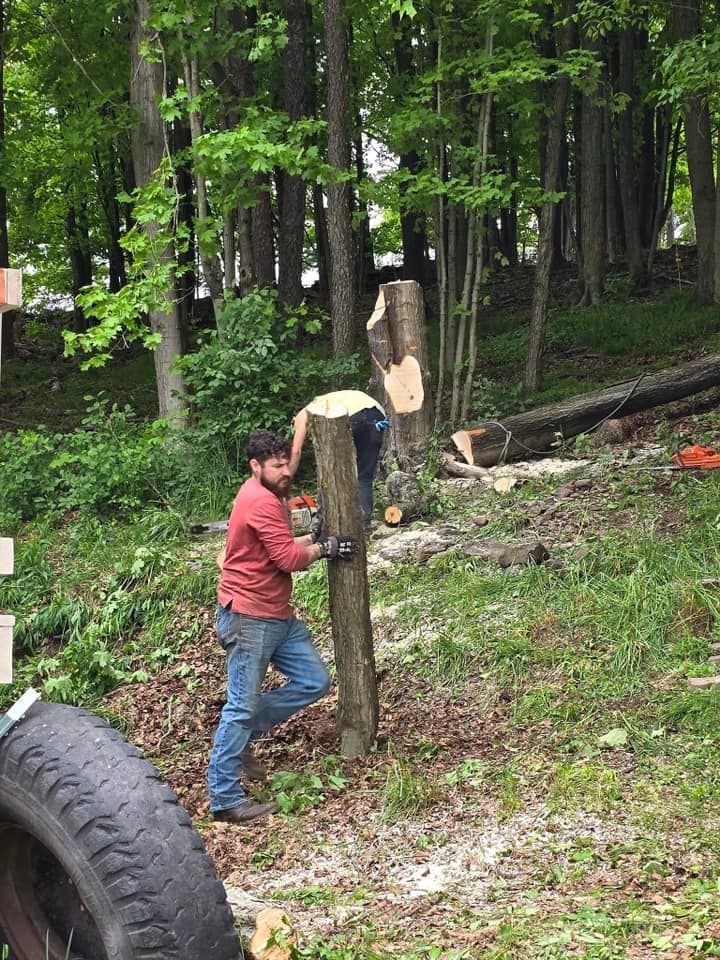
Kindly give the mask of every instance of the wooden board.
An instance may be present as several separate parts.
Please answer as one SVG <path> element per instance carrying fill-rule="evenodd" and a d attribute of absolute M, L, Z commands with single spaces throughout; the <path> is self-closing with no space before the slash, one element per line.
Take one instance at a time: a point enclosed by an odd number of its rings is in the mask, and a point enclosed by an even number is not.
<path fill-rule="evenodd" d="M 20 270 L 7 268 L 0 268 L 0 312 L 18 308 L 22 303 L 22 274 Z"/>
<path fill-rule="evenodd" d="M 0 684 L 12 683 L 12 650 L 13 628 L 15 621 L 15 617 L 8 615 L 0 615 Z"/>
<path fill-rule="evenodd" d="M 14 542 L 12 538 L 0 538 L 0 575 L 11 575 L 14 570 Z"/>

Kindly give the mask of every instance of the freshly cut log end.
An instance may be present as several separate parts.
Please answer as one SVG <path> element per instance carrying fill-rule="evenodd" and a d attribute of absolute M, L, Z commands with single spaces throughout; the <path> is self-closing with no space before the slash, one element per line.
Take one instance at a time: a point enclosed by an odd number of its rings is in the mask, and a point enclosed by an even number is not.
<path fill-rule="evenodd" d="M 484 433 L 485 429 L 481 428 L 477 431 L 469 430 L 460 430 L 453 434 L 451 438 L 457 449 L 465 459 L 468 465 L 475 465 L 472 447 L 472 438 L 475 433 Z"/>
<path fill-rule="evenodd" d="M 384 515 L 385 522 L 390 526 L 398 526 L 402 522 L 403 516 L 403 511 L 398 506 L 392 505 L 386 508 Z"/>
<path fill-rule="evenodd" d="M 424 390 L 421 369 L 416 358 L 406 354 L 398 364 L 392 363 L 389 371 L 384 378 L 384 387 L 393 409 L 396 414 L 402 414 L 415 412 L 421 409 L 424 401 Z"/>
<path fill-rule="evenodd" d="M 346 408 L 342 406 L 323 399 L 324 400 L 315 400 L 307 406 L 308 413 L 317 416 L 324 417 L 330 419 L 336 419 L 344 416 L 348 416 L 348 412 Z"/>

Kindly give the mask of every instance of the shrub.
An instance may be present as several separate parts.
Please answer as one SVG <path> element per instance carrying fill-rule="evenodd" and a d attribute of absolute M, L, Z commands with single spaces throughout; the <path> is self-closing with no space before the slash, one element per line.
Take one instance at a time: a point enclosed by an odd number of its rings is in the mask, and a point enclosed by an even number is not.
<path fill-rule="evenodd" d="M 131 407 L 109 407 L 102 399 L 92 400 L 81 428 L 69 434 L 51 434 L 42 430 L 0 435 L 0 461 L 4 462 L 3 483 L 0 489 L 0 516 L 28 519 L 43 511 L 56 510 L 92 509 L 100 513 L 129 511 L 152 499 L 158 499 L 172 471 L 165 449 L 169 429 L 163 420 L 137 425 Z"/>
<path fill-rule="evenodd" d="M 307 348 L 301 353 L 296 346 L 299 331 L 316 335 L 322 323 L 302 306 L 289 315 L 279 311 L 276 291 L 265 290 L 250 294 L 240 299 L 227 299 L 222 313 L 220 330 L 206 333 L 197 351 L 182 358 L 180 365 L 188 389 L 195 422 L 194 434 L 214 450 L 224 449 L 230 462 L 237 458 L 247 435 L 255 429 L 264 427 L 287 431 L 293 414 L 317 393 L 330 390 L 335 379 L 357 373 L 357 357 L 330 360 L 317 355 L 317 351 Z"/>

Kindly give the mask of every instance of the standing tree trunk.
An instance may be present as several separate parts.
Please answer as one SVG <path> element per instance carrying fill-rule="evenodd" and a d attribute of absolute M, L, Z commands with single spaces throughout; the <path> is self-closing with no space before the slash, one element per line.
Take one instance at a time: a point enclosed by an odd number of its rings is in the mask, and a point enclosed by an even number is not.
<path fill-rule="evenodd" d="M 583 294 L 580 303 L 598 305 L 602 296 L 606 266 L 606 238 L 604 192 L 603 141 L 603 107 L 597 103 L 599 92 L 587 92 L 582 96 L 581 121 L 582 132 L 581 163 L 581 224 L 580 243 L 582 267 Z M 583 43 L 586 49 L 599 55 L 599 43 L 586 37 Z"/>
<path fill-rule="evenodd" d="M 5 0 L 0 0 L 0 153 L 5 151 L 5 110 L 4 87 L 4 73 L 6 50 L 6 25 Z M 7 205 L 7 193 L 4 182 L 0 182 L 0 268 L 9 266 L 8 216 Z M 2 346 L 2 354 L 5 359 L 15 356 L 15 348 L 14 325 L 15 311 L 8 311 L 0 314 L 0 342 Z"/>
<path fill-rule="evenodd" d="M 327 213 L 328 236 L 330 253 L 330 299 L 332 323 L 333 353 L 335 357 L 352 352 L 355 340 L 354 317 L 355 296 L 353 278 L 353 254 L 349 173 L 350 165 L 350 146 L 348 122 L 349 102 L 349 66 L 347 32 L 345 22 L 345 0 L 324 0 L 325 13 L 324 28 L 326 53 L 327 91 L 327 159 L 336 174 L 327 185 L 328 208 Z"/>
<path fill-rule="evenodd" d="M 698 257 L 697 294 L 701 303 L 713 302 L 714 284 L 715 206 L 716 202 L 710 115 L 708 100 L 709 88 L 707 92 L 697 94 L 687 99 L 684 113 L 687 162 L 691 185 Z M 672 34 L 675 41 L 691 40 L 699 34 L 701 26 L 700 0 L 672 0 Z"/>
<path fill-rule="evenodd" d="M 215 253 L 207 248 L 207 244 L 202 241 L 201 237 L 212 221 L 205 178 L 202 174 L 196 173 L 195 178 L 197 201 L 197 211 L 199 228 L 196 232 L 203 275 L 211 297 L 216 324 L 219 324 L 224 299 L 223 294 L 224 288 L 223 271 L 220 261 Z M 198 106 L 200 95 L 199 65 L 197 57 L 183 57 L 185 84 L 190 99 L 189 122 L 192 146 L 196 145 L 203 132 L 203 119 Z"/>
<path fill-rule="evenodd" d="M 631 281 L 635 289 L 643 287 L 647 281 L 646 264 L 647 259 L 643 252 L 641 234 L 636 159 L 634 147 L 634 123 L 635 113 L 633 97 L 635 89 L 635 29 L 628 26 L 619 33 L 619 71 L 618 82 L 619 92 L 628 98 L 619 115 L 618 128 L 619 179 L 628 267 Z"/>
<path fill-rule="evenodd" d="M 84 210 L 76 211 L 75 207 L 71 205 L 66 216 L 65 224 L 68 243 L 71 273 L 71 291 L 73 299 L 73 329 L 78 332 L 85 332 L 88 328 L 87 320 L 77 301 L 77 297 L 81 290 L 92 283 L 92 260 L 89 248 L 89 231 L 86 216 Z"/>
<path fill-rule="evenodd" d="M 555 255 L 555 225 L 558 218 L 558 203 L 551 198 L 543 203 L 540 213 L 538 247 L 531 310 L 529 346 L 523 387 L 526 393 L 537 392 L 542 387 L 543 359 L 546 337 L 551 274 Z M 556 77 L 552 111 L 547 124 L 546 136 L 541 138 L 541 148 L 546 147 L 542 164 L 544 171 L 543 188 L 547 195 L 558 191 L 562 151 L 565 135 L 565 120 L 570 81 L 566 75 L 561 74 Z M 575 0 L 564 0 L 563 17 L 565 25 L 562 29 L 559 46 L 561 58 L 567 53 L 572 43 L 571 17 L 574 12 Z"/>
<path fill-rule="evenodd" d="M 422 223 L 422 219 L 412 205 L 410 186 L 412 181 L 417 175 L 421 167 L 420 157 L 415 149 L 400 150 L 399 159 L 399 169 L 405 175 L 399 182 L 401 228 L 403 253 L 403 279 L 424 283 L 424 263 L 425 233 Z M 410 18 L 393 12 L 392 19 L 395 61 L 397 74 L 401 81 L 407 85 L 415 75 L 413 60 L 413 48 Z"/>
<path fill-rule="evenodd" d="M 375 742 L 379 711 L 369 598 L 365 547 L 355 453 L 347 411 L 340 407 L 329 407 L 317 401 L 309 406 L 309 429 L 314 447 L 319 487 L 322 497 L 326 530 L 333 534 L 341 533 L 355 538 L 359 549 L 351 561 L 328 561 L 329 598 L 338 687 L 338 725 L 342 756 L 350 758 L 368 753 Z"/>
<path fill-rule="evenodd" d="M 280 301 L 286 306 L 291 308 L 299 305 L 303 298 L 302 273 L 306 203 L 306 184 L 304 178 L 283 171 L 280 195 L 279 267 L 278 284 Z M 285 15 L 287 23 L 287 43 L 283 52 L 283 74 L 284 106 L 291 122 L 297 122 L 307 115 L 305 67 L 308 21 L 306 0 L 285 0 Z"/>
<path fill-rule="evenodd" d="M 133 129 L 132 150 L 135 181 L 141 187 L 150 180 L 160 163 L 166 149 L 165 128 L 158 106 L 158 98 L 163 92 L 162 62 L 144 58 L 141 53 L 143 46 L 153 43 L 153 33 L 144 26 L 151 12 L 149 0 L 136 0 L 131 26 L 131 64 L 130 103 L 137 113 L 138 121 Z M 167 305 L 164 310 L 156 309 L 150 312 L 149 319 L 152 332 L 159 334 L 160 341 L 154 352 L 154 358 L 160 417 L 171 418 L 176 425 L 184 425 L 186 410 L 186 399 L 184 383 L 180 374 L 171 368 L 182 352 L 182 335 L 173 282 L 165 294 Z M 160 256 L 170 262 L 174 257 L 173 245 L 168 245 Z M 144 226 L 150 236 L 157 234 L 157 224 L 149 223 Z"/>
<path fill-rule="evenodd" d="M 398 464 L 400 469 L 412 471 L 426 460 L 428 443 L 433 424 L 433 405 L 428 355 L 426 340 L 423 290 L 416 281 L 398 281 L 381 285 L 375 308 L 367 325 L 368 337 L 373 365 L 373 378 L 377 386 L 377 394 L 381 395 L 391 422 L 387 456 Z"/>

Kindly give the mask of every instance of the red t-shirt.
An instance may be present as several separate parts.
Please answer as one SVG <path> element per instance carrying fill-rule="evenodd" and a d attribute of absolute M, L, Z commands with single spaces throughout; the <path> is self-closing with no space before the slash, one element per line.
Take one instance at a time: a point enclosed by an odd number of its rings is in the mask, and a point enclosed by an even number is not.
<path fill-rule="evenodd" d="M 223 607 L 232 601 L 232 611 L 257 617 L 285 619 L 294 615 L 290 600 L 292 589 L 291 572 L 304 569 L 310 564 L 306 548 L 297 544 L 291 531 L 289 514 L 284 501 L 261 484 L 259 480 L 251 477 L 239 489 L 230 516 L 225 557 L 218 589 L 218 600 Z"/>

